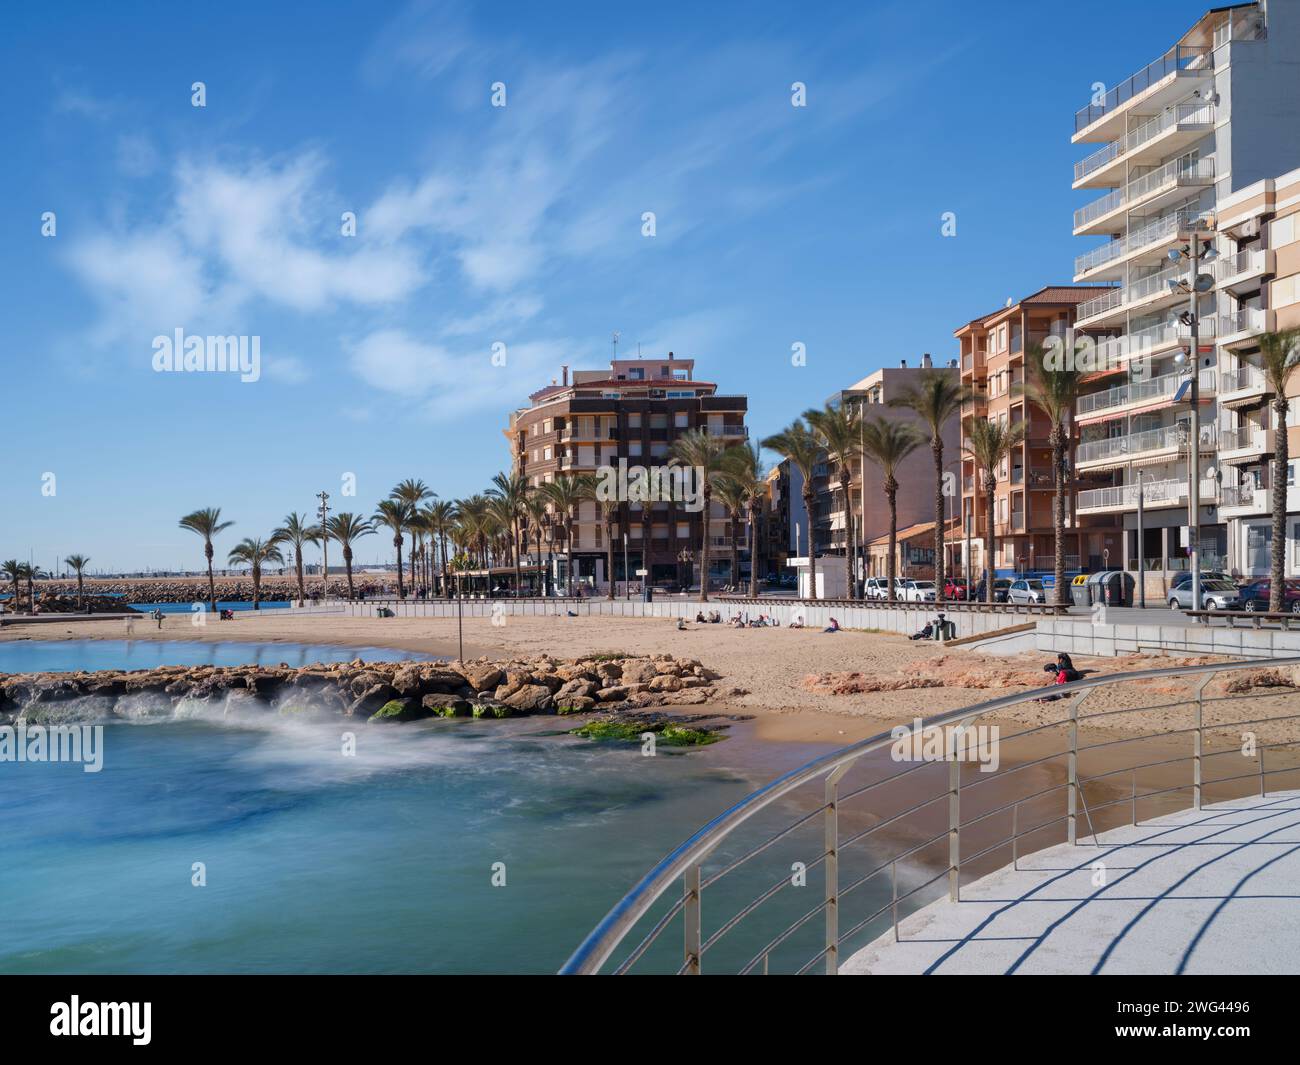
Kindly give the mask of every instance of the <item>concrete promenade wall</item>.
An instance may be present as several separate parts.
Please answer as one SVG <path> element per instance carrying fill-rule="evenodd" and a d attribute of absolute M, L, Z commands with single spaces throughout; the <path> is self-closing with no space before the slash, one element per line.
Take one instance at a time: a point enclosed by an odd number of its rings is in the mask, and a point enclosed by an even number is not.
<path fill-rule="evenodd" d="M 703 605 L 693 598 L 661 598 L 647 604 L 640 600 L 576 599 L 464 599 L 461 604 L 465 617 L 482 618 L 524 616 L 550 616 L 562 620 L 570 615 L 675 619 L 681 616 L 692 622 L 698 611 L 719 611 L 724 622 L 738 614 L 752 619 L 763 613 L 787 626 L 799 615 L 808 628 L 825 628 L 833 616 L 844 629 L 871 629 L 912 635 L 937 616 L 935 604 L 890 606 L 859 603 L 729 598 L 715 597 Z M 327 604 L 288 608 L 295 614 L 341 614 L 359 617 L 375 617 L 380 606 L 393 610 L 396 616 L 454 618 L 458 614 L 455 600 L 368 600 L 361 602 L 333 601 Z M 1024 607 L 990 611 L 967 607 L 945 608 L 945 617 L 955 624 L 957 638 L 991 633 L 1043 617 L 1045 611 Z"/>
<path fill-rule="evenodd" d="M 1300 631 L 1263 628 L 1234 628 L 1204 624 L 1156 625 L 1093 624 L 1087 620 L 1068 618 L 1041 619 L 1037 625 L 1037 648 L 1042 651 L 1105 656 L 1139 653 L 1182 655 L 1224 655 L 1251 658 L 1268 658 L 1300 655 Z"/>

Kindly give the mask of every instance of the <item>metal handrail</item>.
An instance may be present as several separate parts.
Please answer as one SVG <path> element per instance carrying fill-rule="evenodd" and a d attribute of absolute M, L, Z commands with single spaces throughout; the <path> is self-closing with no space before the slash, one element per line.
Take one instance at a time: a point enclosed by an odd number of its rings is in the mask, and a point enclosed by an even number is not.
<path fill-rule="evenodd" d="M 1013 863 L 1021 856 L 1018 840 L 1065 822 L 1069 844 L 1077 843 L 1077 819 L 1081 805 L 1088 832 L 1097 842 L 1091 814 L 1126 800 L 1132 803 L 1135 822 L 1137 798 L 1192 790 L 1194 808 L 1202 808 L 1202 761 L 1227 751 L 1203 751 L 1205 731 L 1300 718 L 1300 712 L 1242 722 L 1204 722 L 1204 704 L 1239 699 L 1204 696 L 1208 683 L 1221 673 L 1300 665 L 1300 656 L 1283 658 L 1173 667 L 1090 678 L 1009 695 L 943 713 L 878 734 L 819 757 L 772 780 L 714 818 L 656 864 L 612 909 L 581 943 L 561 969 L 560 974 L 595 974 L 608 963 L 623 941 L 675 881 L 682 879 L 685 892 L 615 972 L 625 973 L 680 913 L 684 919 L 683 963 L 678 973 L 700 973 L 704 953 L 789 882 L 773 883 L 705 940 L 700 925 L 701 892 L 796 827 L 789 825 L 705 880 L 702 863 L 738 828 L 798 788 L 818 780 L 825 780 L 825 802 L 795 822 L 803 826 L 821 815 L 825 825 L 825 846 L 809 865 L 824 867 L 825 896 L 754 954 L 741 971 L 752 971 L 761 963 L 765 973 L 772 950 L 821 912 L 826 920 L 823 948 L 798 971 L 808 971 L 824 960 L 827 973 L 838 971 L 841 943 L 891 908 L 896 938 L 898 903 L 947 875 L 950 900 L 959 900 L 962 867 L 961 830 L 1011 809 L 1011 835 L 964 858 L 968 863 L 1001 847 L 1011 846 Z M 1006 738 L 1010 740 L 1068 725 L 1069 748 L 1007 769 L 1006 775 L 1043 762 L 1068 758 L 1067 781 L 1028 793 L 963 822 L 960 814 L 961 760 L 949 759 L 948 787 L 846 839 L 840 837 L 837 813 L 846 800 L 935 763 L 913 761 L 898 773 L 840 796 L 839 781 L 864 756 L 906 739 L 952 725 L 967 727 L 975 720 L 1048 696 L 1059 699 L 1066 714 L 1059 719 L 1030 726 Z M 876 866 L 842 890 L 838 881 L 839 854 L 848 846 L 918 810 L 948 799 L 949 828 Z M 1095 748 L 1190 733 L 1195 744 L 1190 755 L 1082 777 L 1078 768 L 1079 754 Z M 1080 716 L 1080 708 L 1095 690 L 1144 679 L 1195 678 L 1187 699 L 1146 707 L 1124 708 Z M 1173 729 L 1079 745 L 1079 723 L 1120 714 L 1134 715 L 1181 706 L 1195 707 L 1195 725 L 1187 729 Z M 893 881 L 891 902 L 840 935 L 839 904 L 842 896 L 888 868 Z M 899 897 L 897 863 L 942 841 L 949 838 L 948 868 Z M 1191 783 L 1137 793 L 1137 770 L 1187 761 L 1194 763 Z M 1066 813 L 1022 830 L 1020 806 L 1061 789 L 1067 791 Z M 1132 797 L 1088 805 L 1083 786 L 1121 772 L 1132 773 Z M 1259 743 L 1259 771 L 1208 781 L 1212 784 L 1257 777 L 1263 795 L 1267 777 L 1296 767 L 1264 769 L 1264 751 L 1287 743 Z M 969 782 L 967 791 L 992 775 Z"/>

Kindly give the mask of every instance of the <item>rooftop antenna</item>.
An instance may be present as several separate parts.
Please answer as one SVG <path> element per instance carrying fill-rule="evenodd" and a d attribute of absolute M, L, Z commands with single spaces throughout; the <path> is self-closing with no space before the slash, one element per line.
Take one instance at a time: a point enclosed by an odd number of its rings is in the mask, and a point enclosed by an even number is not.
<path fill-rule="evenodd" d="M 617 346 L 621 337 L 620 331 L 616 330 L 612 332 L 612 341 L 613 357 L 617 359 Z"/>

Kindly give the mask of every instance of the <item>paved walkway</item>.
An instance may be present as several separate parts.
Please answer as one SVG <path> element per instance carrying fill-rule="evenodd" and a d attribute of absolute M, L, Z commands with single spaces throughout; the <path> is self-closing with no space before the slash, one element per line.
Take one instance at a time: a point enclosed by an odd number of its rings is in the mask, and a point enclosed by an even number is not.
<path fill-rule="evenodd" d="M 1101 834 L 1096 847 L 1089 835 L 1078 846 L 1061 845 L 1021 858 L 1018 871 L 1007 867 L 964 887 L 960 903 L 936 902 L 901 921 L 899 943 L 891 932 L 851 956 L 840 971 L 851 974 L 939 973 L 946 974 L 1056 973 L 1155 974 L 1300 973 L 1300 792 L 1285 792 L 1181 812 Z M 1099 861 L 1105 864 L 1104 887 L 1092 866 Z"/>

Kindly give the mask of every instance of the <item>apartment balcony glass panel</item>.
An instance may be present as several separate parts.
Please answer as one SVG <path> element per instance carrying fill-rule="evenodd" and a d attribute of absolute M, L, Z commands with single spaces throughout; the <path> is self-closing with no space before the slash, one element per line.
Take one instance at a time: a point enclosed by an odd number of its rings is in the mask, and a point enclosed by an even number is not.
<path fill-rule="evenodd" d="M 1076 448 L 1075 460 L 1078 467 L 1108 462 L 1121 463 L 1134 458 L 1152 456 L 1161 452 L 1177 452 L 1186 446 L 1187 432 L 1183 425 L 1176 424 L 1142 432 L 1083 443 Z M 1203 452 L 1215 450 L 1217 438 L 1216 426 L 1211 424 L 1200 426 L 1200 447 Z"/>
<path fill-rule="evenodd" d="M 1081 109 L 1075 115 L 1075 130 L 1077 135 L 1107 116 L 1112 115 L 1171 75 L 1192 74 L 1211 71 L 1213 66 L 1213 54 L 1211 49 L 1203 46 L 1193 47 L 1180 45 L 1173 48 L 1141 70 L 1107 92 L 1101 101 Z"/>
<path fill-rule="evenodd" d="M 1074 168 L 1074 182 L 1077 187 L 1091 176 L 1124 159 L 1139 154 L 1159 139 L 1164 156 L 1172 153 L 1168 135 L 1181 132 L 1198 137 L 1206 128 L 1212 128 L 1215 120 L 1215 109 L 1213 103 L 1196 97 L 1172 106 L 1161 113 L 1143 122 L 1128 133 L 1077 163 Z"/>
<path fill-rule="evenodd" d="M 1165 164 L 1137 178 L 1111 193 L 1074 212 L 1074 231 L 1077 236 L 1089 232 L 1105 232 L 1107 226 L 1114 223 L 1106 221 L 1118 212 L 1136 210 L 1145 205 L 1151 205 L 1182 188 L 1212 184 L 1215 177 L 1215 163 L 1213 157 L 1201 158 L 1192 153 Z"/>

